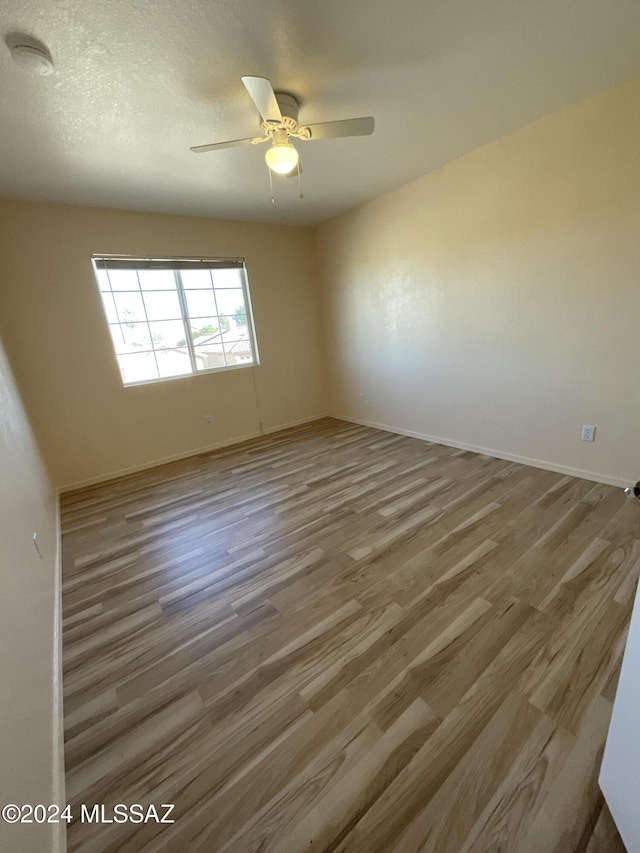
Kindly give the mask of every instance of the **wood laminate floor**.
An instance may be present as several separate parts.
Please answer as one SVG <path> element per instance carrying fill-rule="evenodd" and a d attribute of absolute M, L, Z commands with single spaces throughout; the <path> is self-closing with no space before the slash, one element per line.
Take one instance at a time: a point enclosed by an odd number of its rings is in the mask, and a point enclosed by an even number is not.
<path fill-rule="evenodd" d="M 70 851 L 143 851 L 401 853 L 416 851 L 530 853 L 623 851 L 596 784 L 640 563 L 638 504 L 624 500 L 623 490 L 329 419 L 211 454 L 202 455 L 66 495 L 62 499 L 65 723 L 68 801 L 77 815 L 81 804 L 148 804 L 175 803 L 174 825 L 72 823 L 68 834 Z"/>

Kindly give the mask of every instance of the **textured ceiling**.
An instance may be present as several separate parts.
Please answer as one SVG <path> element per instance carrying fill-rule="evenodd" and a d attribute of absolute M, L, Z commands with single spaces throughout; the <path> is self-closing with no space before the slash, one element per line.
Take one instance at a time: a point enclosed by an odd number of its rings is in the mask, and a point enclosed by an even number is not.
<path fill-rule="evenodd" d="M 1 21 L 4 36 L 16 31 L 29 33 L 47 43 L 57 67 L 52 77 L 32 77 L 17 68 L 4 44 L 0 46 L 0 195 L 116 207 L 311 224 L 386 191 L 563 106 L 640 73 L 640 2 L 634 0 L 316 0 L 15 0 L 4 0 Z M 298 199 L 295 179 L 275 179 L 276 204 L 272 206 L 263 147 L 241 148 L 195 156 L 188 146 L 256 134 L 259 119 L 239 78 L 244 74 L 269 76 L 276 89 L 292 92 L 301 100 L 301 122 L 310 123 L 373 114 L 377 124 L 373 137 L 300 143 L 304 199 Z"/>

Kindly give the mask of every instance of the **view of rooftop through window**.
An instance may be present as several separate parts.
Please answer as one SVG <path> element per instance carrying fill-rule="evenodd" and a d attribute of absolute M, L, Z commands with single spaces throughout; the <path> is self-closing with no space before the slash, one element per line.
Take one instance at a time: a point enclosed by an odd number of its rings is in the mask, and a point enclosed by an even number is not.
<path fill-rule="evenodd" d="M 101 257 L 93 259 L 93 265 L 123 382 L 126 386 L 203 372 L 234 368 L 256 364 L 257 358 L 245 266 L 241 260 L 146 260 Z"/>

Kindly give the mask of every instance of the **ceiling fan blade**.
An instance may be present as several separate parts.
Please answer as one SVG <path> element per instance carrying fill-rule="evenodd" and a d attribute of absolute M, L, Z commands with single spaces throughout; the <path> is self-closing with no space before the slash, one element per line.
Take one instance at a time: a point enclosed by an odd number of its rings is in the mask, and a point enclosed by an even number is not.
<path fill-rule="evenodd" d="M 307 126 L 311 133 L 310 140 L 346 137 L 363 136 L 372 134 L 374 130 L 375 124 L 374 118 L 370 116 L 359 118 L 351 119 L 320 123 Z"/>
<path fill-rule="evenodd" d="M 257 137 L 246 138 L 217 143 L 208 144 L 191 147 L 190 150 L 195 153 L 203 153 L 211 151 L 252 144 L 259 144 L 260 142 L 267 141 L 268 137 L 263 138 Z"/>
<path fill-rule="evenodd" d="M 286 173 L 283 177 L 288 179 L 293 177 L 297 178 L 299 174 L 301 175 L 305 170 L 298 163 L 298 167 L 293 169 L 291 172 Z"/>
<path fill-rule="evenodd" d="M 282 115 L 271 83 L 267 78 L 252 76 L 243 76 L 241 79 L 260 114 L 264 120 L 270 123 L 279 124 L 282 122 Z"/>

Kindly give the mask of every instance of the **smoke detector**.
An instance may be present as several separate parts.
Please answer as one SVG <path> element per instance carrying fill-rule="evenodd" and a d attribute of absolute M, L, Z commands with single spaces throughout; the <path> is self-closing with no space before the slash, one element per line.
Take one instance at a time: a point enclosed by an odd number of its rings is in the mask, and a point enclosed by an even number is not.
<path fill-rule="evenodd" d="M 28 73 L 40 76 L 47 76 L 52 74 L 54 70 L 53 60 L 46 46 L 27 36 L 19 35 L 14 35 L 11 39 L 7 39 L 7 45 L 13 59 L 17 65 Z"/>

